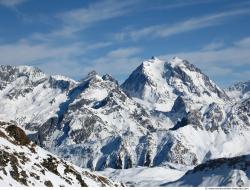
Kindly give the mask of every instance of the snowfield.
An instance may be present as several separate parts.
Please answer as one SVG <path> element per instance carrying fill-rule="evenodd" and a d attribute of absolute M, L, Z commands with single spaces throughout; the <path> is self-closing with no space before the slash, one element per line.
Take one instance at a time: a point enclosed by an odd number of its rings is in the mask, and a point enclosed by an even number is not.
<path fill-rule="evenodd" d="M 181 167 L 180 166 L 171 164 L 172 166 L 173 167 L 168 166 L 160 167 L 141 167 L 125 169 L 116 169 L 108 168 L 103 171 L 99 172 L 97 172 L 113 180 L 114 181 L 120 182 L 126 185 L 126 186 L 141 187 L 154 187 L 159 186 L 162 184 L 174 181 L 182 177 L 189 168 L 185 166 Z"/>

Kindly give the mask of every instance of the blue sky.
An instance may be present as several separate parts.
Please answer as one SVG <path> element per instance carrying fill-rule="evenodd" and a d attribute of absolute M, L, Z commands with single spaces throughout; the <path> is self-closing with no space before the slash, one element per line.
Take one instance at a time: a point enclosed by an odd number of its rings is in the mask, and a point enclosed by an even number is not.
<path fill-rule="evenodd" d="M 124 1 L 112 0 L 92 1 L 84 0 L 0 0 L 0 64 L 37 66 L 49 74 L 62 74 L 77 79 L 83 78 L 88 72 L 95 70 L 101 74 L 109 73 L 121 82 L 143 61 L 154 55 L 167 60 L 175 56 L 188 60 L 198 67 L 220 86 L 225 87 L 237 81 L 249 80 L 250 72 L 250 1 L 244 0 L 168 0 L 128 0 Z"/>

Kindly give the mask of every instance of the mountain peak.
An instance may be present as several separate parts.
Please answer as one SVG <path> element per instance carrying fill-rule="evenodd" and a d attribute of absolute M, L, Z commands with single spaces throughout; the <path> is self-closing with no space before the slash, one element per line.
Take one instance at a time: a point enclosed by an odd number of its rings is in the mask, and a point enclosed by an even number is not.
<path fill-rule="evenodd" d="M 226 94 L 209 79 L 209 77 L 202 73 L 201 70 L 187 61 L 177 57 L 173 57 L 170 61 L 165 61 L 157 59 L 151 59 L 143 62 L 142 65 L 137 68 L 122 85 L 123 89 L 132 97 L 135 97 L 143 100 L 157 108 L 161 107 L 161 110 L 170 111 L 176 98 L 181 95 L 188 98 L 195 102 L 201 102 L 206 103 L 216 101 L 222 102 L 228 98 Z"/>

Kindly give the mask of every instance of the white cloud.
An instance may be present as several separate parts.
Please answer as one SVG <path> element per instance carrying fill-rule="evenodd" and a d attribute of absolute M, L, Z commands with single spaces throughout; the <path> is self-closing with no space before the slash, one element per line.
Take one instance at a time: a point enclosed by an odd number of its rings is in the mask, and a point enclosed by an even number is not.
<path fill-rule="evenodd" d="M 190 31 L 208 27 L 220 24 L 227 20 L 231 17 L 234 16 L 245 14 L 250 14 L 250 10 L 248 9 L 241 9 L 237 10 L 234 10 L 208 15 L 198 18 L 193 18 L 189 19 L 170 25 L 163 24 L 146 27 L 139 29 L 135 29 L 131 31 L 123 32 L 116 34 L 116 38 L 119 40 L 123 40 L 129 38 L 127 39 L 138 40 L 143 38 L 154 37 L 165 38 L 174 35 Z"/>

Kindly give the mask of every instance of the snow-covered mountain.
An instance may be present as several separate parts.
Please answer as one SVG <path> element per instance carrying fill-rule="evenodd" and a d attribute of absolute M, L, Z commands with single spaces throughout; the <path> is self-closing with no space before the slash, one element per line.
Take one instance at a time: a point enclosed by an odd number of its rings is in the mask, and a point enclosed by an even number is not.
<path fill-rule="evenodd" d="M 131 97 L 138 98 L 140 102 L 142 102 L 150 107 L 159 111 L 170 111 L 173 106 L 175 101 L 177 97 L 181 96 L 182 98 L 190 103 L 192 102 L 193 106 L 198 107 L 205 104 L 206 105 L 213 102 L 223 103 L 224 101 L 228 100 L 228 97 L 223 90 L 222 90 L 216 85 L 204 74 L 196 67 L 185 60 L 175 57 L 169 61 L 164 61 L 154 57 L 151 59 L 143 62 L 128 78 L 122 85 L 122 87 Z"/>
<path fill-rule="evenodd" d="M 24 131 L 15 125 L 5 122 L 0 121 L 0 126 L 0 186 L 46 186 L 50 187 L 55 186 L 61 187 L 66 186 L 80 186 L 84 187 L 93 186 L 119 186 L 119 184 L 115 183 L 104 177 L 80 168 L 60 159 L 56 156 L 48 152 L 37 146 L 29 140 Z"/>
<path fill-rule="evenodd" d="M 210 187 L 214 186 L 241 187 L 249 187 L 250 183 L 250 155 L 244 155 L 239 157 L 227 158 L 222 158 L 208 161 L 195 167 L 194 169 L 190 170 L 182 177 L 176 181 L 163 184 L 160 186 L 206 186 Z"/>
<path fill-rule="evenodd" d="M 245 97 L 232 102 L 231 94 L 222 90 L 195 66 L 184 60 L 175 57 L 169 61 L 164 61 L 154 58 L 143 62 L 120 87 L 116 80 L 109 75 L 99 76 L 96 72 L 92 72 L 78 82 L 63 76 L 48 76 L 38 69 L 26 66 L 17 67 L 9 66 L 0 66 L 0 119 L 14 122 L 24 129 L 30 139 L 40 146 L 64 159 L 69 161 L 81 167 L 90 168 L 94 170 L 103 170 L 107 168 L 121 169 L 131 168 L 132 172 L 141 171 L 133 168 L 140 166 L 144 167 L 161 167 L 166 168 L 167 163 L 181 165 L 185 168 L 193 167 L 208 160 L 226 157 L 233 157 L 250 153 L 250 124 L 250 98 Z M 125 183 L 142 184 L 146 183 L 127 180 Z M 171 181 L 166 178 L 165 182 Z"/>
<path fill-rule="evenodd" d="M 170 120 L 172 124 L 171 132 L 165 134 L 164 138 L 160 140 L 163 143 L 158 148 L 156 156 L 157 164 L 161 159 L 168 161 L 189 165 L 193 165 L 204 162 L 209 159 L 223 157 L 229 157 L 242 154 L 250 151 L 249 146 L 250 141 L 248 139 L 249 135 L 249 100 L 241 101 L 234 104 L 230 100 L 227 94 L 222 90 L 196 67 L 188 62 L 180 59 L 176 57 L 166 62 L 153 57 L 152 59 L 143 62 L 129 77 L 122 85 L 123 89 L 135 100 L 149 108 L 153 113 L 159 117 L 159 120 Z M 233 146 L 241 148 L 232 149 Z"/>

